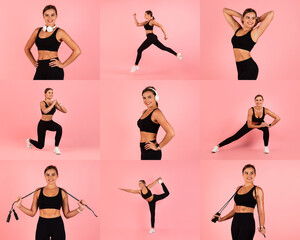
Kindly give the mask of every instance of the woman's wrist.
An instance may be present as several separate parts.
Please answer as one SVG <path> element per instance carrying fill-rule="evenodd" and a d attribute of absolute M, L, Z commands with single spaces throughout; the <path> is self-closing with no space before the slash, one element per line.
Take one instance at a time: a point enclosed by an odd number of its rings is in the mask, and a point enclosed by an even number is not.
<path fill-rule="evenodd" d="M 81 213 L 82 211 L 82 209 L 81 211 L 79 207 L 76 209 L 78 213 Z"/>

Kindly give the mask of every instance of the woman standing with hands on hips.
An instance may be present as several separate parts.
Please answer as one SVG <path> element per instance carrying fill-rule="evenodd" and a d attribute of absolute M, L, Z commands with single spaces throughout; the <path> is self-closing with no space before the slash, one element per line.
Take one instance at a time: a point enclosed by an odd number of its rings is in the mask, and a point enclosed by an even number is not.
<path fill-rule="evenodd" d="M 216 218 L 218 222 L 222 222 L 233 218 L 231 229 L 232 240 L 253 240 L 255 232 L 255 228 L 254 211 L 256 204 L 258 209 L 259 226 L 258 231 L 265 236 L 266 232 L 265 223 L 264 198 L 264 193 L 262 188 L 254 185 L 254 180 L 256 176 L 256 170 L 254 166 L 250 164 L 243 167 L 242 173 L 244 180 L 244 185 L 237 188 L 234 197 L 234 207 L 232 211 L 223 217 L 219 215 L 214 215 L 212 219 Z"/>
<path fill-rule="evenodd" d="M 39 209 L 39 215 L 40 215 L 37 226 L 35 240 L 50 240 L 50 236 L 52 240 L 65 240 L 66 236 L 63 221 L 60 214 L 60 210 L 62 207 L 62 211 L 66 219 L 72 218 L 77 215 L 84 210 L 86 203 L 82 200 L 78 202 L 78 208 L 71 211 L 69 208 L 68 196 L 64 189 L 60 188 L 55 184 L 58 178 L 58 171 L 55 166 L 49 165 L 44 171 L 44 175 L 47 185 L 44 187 L 36 189 L 36 192 L 34 193 L 31 208 L 26 208 L 22 203 L 22 198 L 18 197 L 15 202 L 17 206 L 22 212 L 31 217 L 34 217 Z"/>
<path fill-rule="evenodd" d="M 64 30 L 56 26 L 57 10 L 55 6 L 51 5 L 47 5 L 43 11 L 43 17 L 46 24 L 42 27 L 36 28 L 27 43 L 25 47 L 25 54 L 36 69 L 34 80 L 64 80 L 64 68 L 70 64 L 81 54 L 81 50 L 78 46 Z M 72 51 L 71 55 L 69 57 L 65 62 L 61 62 L 58 56 L 58 50 L 60 46 L 61 42 L 65 42 Z M 38 49 L 38 60 L 35 59 L 31 51 L 31 49 L 34 43 L 35 43 Z"/>
<path fill-rule="evenodd" d="M 256 80 L 258 75 L 258 67 L 256 63 L 252 58 L 250 54 L 251 50 L 257 42 L 260 37 L 264 32 L 267 28 L 273 19 L 274 14 L 273 10 L 268 12 L 259 17 L 254 9 L 248 8 L 241 14 L 233 10 L 226 8 L 223 9 L 224 16 L 227 22 L 234 31 L 234 35 L 232 39 L 233 50 L 235 58 L 238 74 L 238 80 Z M 235 19 L 236 18 L 240 19 L 242 23 L 242 27 Z M 254 26 L 259 25 L 256 27 Z"/>
<path fill-rule="evenodd" d="M 162 156 L 161 149 L 167 145 L 175 135 L 174 131 L 172 127 L 158 107 L 158 103 L 159 97 L 157 92 L 154 87 L 149 86 L 145 88 L 142 92 L 143 101 L 147 108 L 142 114 L 141 118 L 138 120 L 137 124 L 140 130 L 140 140 L 141 160 L 161 160 Z M 158 131 L 161 125 L 166 133 L 162 141 L 158 144 L 156 139 Z"/>
<path fill-rule="evenodd" d="M 146 20 L 146 21 L 140 23 L 138 22 L 136 17 L 136 13 L 133 14 L 135 23 L 137 27 L 144 27 L 146 32 L 146 36 L 147 38 L 137 50 L 137 54 L 136 61 L 134 66 L 132 66 L 131 72 L 135 72 L 139 69 L 138 65 L 142 56 L 142 52 L 153 44 L 160 49 L 164 51 L 166 51 L 172 54 L 181 60 L 182 60 L 182 55 L 181 53 L 177 53 L 173 50 L 172 49 L 165 46 L 159 41 L 157 37 L 153 32 L 153 27 L 155 26 L 159 27 L 162 31 L 164 35 L 164 39 L 167 40 L 168 38 L 165 30 L 163 26 L 157 22 L 156 22 L 154 17 L 152 11 L 148 10 L 150 11 L 146 11 L 144 16 Z"/>
<path fill-rule="evenodd" d="M 37 132 L 38 134 L 38 141 L 32 140 L 33 139 L 28 139 L 26 140 L 28 148 L 32 148 L 32 145 L 39 149 L 43 149 L 45 142 L 46 131 L 54 131 L 56 132 L 55 139 L 55 144 L 54 153 L 59 155 L 60 154 L 61 154 L 60 150 L 58 147 L 61 139 L 62 133 L 62 127 L 58 124 L 52 120 L 53 116 L 56 111 L 56 109 L 63 113 L 67 113 L 67 109 L 60 103 L 56 100 L 52 100 L 53 96 L 53 89 L 51 88 L 46 88 L 44 92 L 45 94 L 45 100 L 40 102 L 40 106 L 42 117 L 38 124 Z"/>

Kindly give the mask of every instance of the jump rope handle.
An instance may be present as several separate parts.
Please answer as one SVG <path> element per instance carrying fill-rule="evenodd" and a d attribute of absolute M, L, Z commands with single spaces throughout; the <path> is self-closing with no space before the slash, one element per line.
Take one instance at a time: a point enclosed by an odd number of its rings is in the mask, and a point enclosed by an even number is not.
<path fill-rule="evenodd" d="M 18 216 L 14 209 L 13 208 L 13 212 L 16 220 L 19 220 Z"/>
<path fill-rule="evenodd" d="M 218 217 L 216 217 L 211 220 L 214 224 L 215 223 L 218 221 Z M 218 211 L 215 215 L 220 216 L 221 215 Z"/>
<path fill-rule="evenodd" d="M 9 211 L 9 212 L 6 222 L 8 222 L 9 224 L 10 220 L 12 211 Z"/>

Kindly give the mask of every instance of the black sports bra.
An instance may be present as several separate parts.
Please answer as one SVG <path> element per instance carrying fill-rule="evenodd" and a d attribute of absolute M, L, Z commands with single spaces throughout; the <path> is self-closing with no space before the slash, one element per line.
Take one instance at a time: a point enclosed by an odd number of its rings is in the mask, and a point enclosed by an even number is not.
<path fill-rule="evenodd" d="M 257 118 L 255 115 L 255 111 L 253 107 L 252 108 L 253 112 L 252 121 L 254 123 L 262 124 L 260 123 L 264 122 L 265 113 L 265 109 L 263 106 L 263 114 L 261 118 Z"/>
<path fill-rule="evenodd" d="M 141 132 L 146 132 L 158 134 L 157 133 L 160 126 L 159 124 L 155 123 L 151 120 L 151 117 L 154 111 L 158 109 L 159 108 L 156 108 L 146 117 L 142 119 L 140 118 L 137 123 L 138 127 L 139 127 Z"/>
<path fill-rule="evenodd" d="M 141 189 L 141 196 L 145 199 L 146 199 L 152 196 L 152 193 L 147 187 L 146 185 L 146 189 L 149 191 L 145 194 L 144 195 Z"/>
<path fill-rule="evenodd" d="M 47 113 L 45 113 L 41 110 L 42 115 L 54 115 L 55 111 L 56 111 L 56 107 L 55 106 L 51 109 L 52 110 Z M 49 107 L 45 101 L 44 100 L 46 108 L 48 108 Z"/>
<path fill-rule="evenodd" d="M 252 208 L 256 208 L 255 207 L 257 203 L 257 201 L 253 196 L 253 191 L 255 190 L 256 186 L 254 186 L 250 191 L 245 194 L 240 195 L 238 192 L 240 188 L 237 190 L 235 195 L 234 200 L 236 204 L 236 206 L 243 206 Z"/>
<path fill-rule="evenodd" d="M 40 38 L 39 35 L 42 28 L 40 28 L 37 34 L 37 36 L 35 42 L 38 49 L 38 50 L 42 50 L 53 51 L 57 52 L 61 43 L 56 39 L 56 35 L 59 28 L 57 27 L 54 31 L 49 37 L 45 38 Z"/>
<path fill-rule="evenodd" d="M 246 35 L 240 36 L 236 36 L 236 33 L 243 28 L 238 28 L 240 29 L 237 29 L 234 35 L 231 40 L 233 47 L 234 48 L 246 50 L 250 52 L 256 43 L 252 40 L 251 35 L 252 30 L 245 34 Z"/>
<path fill-rule="evenodd" d="M 38 200 L 38 205 L 39 209 L 55 209 L 60 210 L 60 209 L 62 206 L 62 199 L 61 188 L 59 188 L 59 191 L 57 195 L 53 197 L 48 197 L 43 194 L 43 189 L 45 188 L 41 188 L 40 194 Z"/>
<path fill-rule="evenodd" d="M 153 27 L 155 26 L 150 26 L 149 24 L 151 20 L 147 22 L 148 23 L 144 25 L 145 30 L 153 30 Z"/>

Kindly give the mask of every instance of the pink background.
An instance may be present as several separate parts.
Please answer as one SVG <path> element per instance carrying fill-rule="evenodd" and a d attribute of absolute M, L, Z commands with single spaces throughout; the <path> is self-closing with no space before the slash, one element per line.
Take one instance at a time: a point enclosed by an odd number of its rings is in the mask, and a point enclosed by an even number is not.
<path fill-rule="evenodd" d="M 206 229 L 201 232 L 201 239 L 212 239 L 216 240 L 231 239 L 230 229 L 232 220 L 215 224 L 210 221 L 212 217 L 234 193 L 236 188 L 244 183 L 241 172 L 244 165 L 251 163 L 255 165 L 257 172 L 257 176 L 254 183 L 263 188 L 265 196 L 265 204 L 267 239 L 277 240 L 286 239 L 294 240 L 299 239 L 300 235 L 299 231 L 297 231 L 298 211 L 296 207 L 299 203 L 300 194 L 298 190 L 297 192 L 299 180 L 297 172 L 300 166 L 299 161 L 260 161 L 211 161 L 201 162 L 200 180 L 201 206 L 201 213 L 200 217 L 201 225 L 201 229 Z M 232 210 L 233 206 L 233 202 L 223 211 L 224 216 Z M 254 240 L 264 239 L 260 232 L 256 231 Z M 255 209 L 256 228 L 258 226 L 257 209 Z"/>
<path fill-rule="evenodd" d="M 300 33 L 298 25 L 298 1 L 294 0 L 288 0 L 283 2 L 267 0 L 266 1 L 252 0 L 249 4 L 249 1 L 232 0 L 230 1 L 223 0 L 211 1 L 206 1 L 202 0 L 200 6 L 201 12 L 201 25 L 200 23 L 201 35 L 200 43 L 201 45 L 201 79 L 218 79 L 222 80 L 237 79 L 237 71 L 232 48 L 231 39 L 234 33 L 230 26 L 226 22 L 222 12 L 224 7 L 230 8 L 242 13 L 245 9 L 250 7 L 255 9 L 259 16 L 270 10 L 274 10 L 275 14 L 274 18 L 269 27 L 261 37 L 251 53 L 259 68 L 259 72 L 258 79 L 270 82 L 276 79 L 279 80 L 287 79 L 292 80 L 296 79 L 298 75 L 298 64 L 299 48 L 297 48 L 299 41 Z"/>
<path fill-rule="evenodd" d="M 199 70 L 200 58 L 200 19 L 199 15 L 200 9 L 200 3 L 198 0 L 178 1 L 169 1 L 165 0 L 159 1 L 147 1 L 131 0 L 125 1 L 119 0 L 117 1 L 102 1 L 100 8 L 101 34 L 101 70 L 101 78 L 106 80 L 119 78 L 126 79 L 198 79 L 200 74 Z M 146 10 L 152 10 L 156 21 L 163 25 L 169 38 L 166 42 L 161 31 L 158 27 L 154 27 L 154 33 L 163 44 L 171 48 L 176 52 L 182 53 L 183 59 L 184 60 L 180 61 L 169 53 L 163 52 L 155 46 L 151 46 L 143 52 L 143 55 L 139 65 L 141 69 L 133 74 L 129 72 L 132 65 L 134 65 L 138 48 L 146 38 L 144 27 L 136 27 L 133 17 L 133 13 L 137 13 L 137 18 L 139 22 L 145 21 L 144 14 Z"/>
<path fill-rule="evenodd" d="M 175 136 L 168 145 L 163 148 L 163 160 L 198 159 L 200 156 L 198 151 L 200 142 L 200 132 L 199 89 L 200 91 L 199 83 L 195 81 L 154 81 L 122 81 L 113 81 L 101 83 L 101 111 L 106 114 L 101 114 L 100 122 L 101 126 L 100 128 L 101 132 L 100 138 L 101 144 L 101 159 L 108 160 L 140 160 L 140 134 L 137 125 L 137 121 L 146 107 L 143 102 L 141 94 L 145 87 L 154 85 L 160 97 L 159 103 L 159 107 L 169 122 L 173 127 L 175 132 Z M 160 143 L 166 132 L 160 127 L 157 138 Z"/>
<path fill-rule="evenodd" d="M 99 64 L 100 66 L 100 48 L 99 44 L 100 40 L 99 3 L 99 1 L 95 0 L 82 1 L 78 0 L 68 0 L 62 1 L 54 0 L 50 2 L 46 1 L 38 1 L 30 0 L 28 1 L 18 1 L 18 3 L 11 1 L 6 2 L 2 6 L 2 13 L 0 17 L 2 23 L 2 36 L 0 39 L 0 44 L 2 47 L 1 53 L 0 68 L 1 75 L 0 79 L 5 79 L 24 80 L 33 79 L 35 69 L 24 53 L 24 48 L 26 43 L 35 29 L 44 25 L 44 20 L 42 14 L 43 8 L 48 4 L 52 4 L 56 6 L 58 11 L 57 26 L 65 30 L 70 36 L 79 46 L 83 53 L 70 65 L 65 68 L 65 79 L 90 79 L 88 80 L 100 79 Z M 58 53 L 61 60 L 65 61 L 72 51 L 62 42 Z M 34 44 L 32 50 L 36 59 L 37 57 L 37 50 Z"/>
<path fill-rule="evenodd" d="M 14 82 L 2 81 L 0 83 L 1 89 L 6 89 L 2 92 L 1 99 L 2 105 L 1 110 L 2 116 L 0 129 L 1 133 L 0 144 L 6 150 L 2 152 L 0 159 L 7 160 L 9 159 L 14 160 L 56 159 L 65 160 L 79 160 L 84 159 L 95 160 L 100 158 L 99 147 L 99 137 L 100 131 L 99 116 L 100 112 L 99 101 L 99 81 L 66 81 L 62 82 L 44 81 L 34 81 L 28 82 L 24 81 Z M 27 149 L 25 140 L 28 138 L 37 139 L 37 126 L 41 117 L 40 106 L 40 101 L 44 100 L 44 89 L 51 86 L 54 90 L 54 95 L 53 99 L 58 99 L 68 110 L 67 115 L 57 111 L 52 119 L 63 127 L 63 132 L 62 138 L 59 146 L 62 152 L 60 156 L 53 154 L 55 132 L 46 132 L 45 148 L 41 150 L 35 148 Z"/>
<path fill-rule="evenodd" d="M 289 81 L 287 85 L 280 81 L 273 81 L 271 84 L 265 81 L 259 84 L 252 82 L 245 82 L 231 81 L 229 87 L 228 82 L 216 81 L 202 81 L 199 86 L 200 92 L 200 108 L 202 116 L 199 123 L 201 135 L 200 139 L 201 143 L 200 153 L 202 159 L 217 159 L 221 160 L 228 159 L 267 159 L 271 160 L 280 159 L 299 159 L 296 149 L 298 148 L 299 142 L 299 126 L 298 122 L 299 116 L 297 111 L 299 102 L 298 85 L 298 81 Z M 225 146 L 216 154 L 211 154 L 211 149 L 222 141 L 236 133 L 246 122 L 249 108 L 255 105 L 254 98 L 257 94 L 261 94 L 265 97 L 264 106 L 280 116 L 281 120 L 274 127 L 270 128 L 270 139 L 269 144 L 270 154 L 263 154 L 264 147 L 262 131 L 254 129 L 244 137 L 229 145 Z M 272 119 L 268 115 L 265 119 L 266 123 L 271 123 Z"/>
<path fill-rule="evenodd" d="M 107 161 L 101 161 L 101 206 L 107 206 L 102 208 L 101 239 L 108 239 L 112 240 L 119 239 L 129 239 L 133 240 L 148 239 L 159 240 L 163 239 L 170 240 L 184 239 L 195 240 L 199 240 L 200 230 L 200 193 L 198 188 L 199 184 L 199 163 L 188 161 L 174 161 L 171 166 L 168 162 L 137 162 L 128 160 L 115 162 Z M 117 188 L 139 189 L 138 185 L 138 181 L 144 179 L 148 185 L 158 177 L 161 176 L 170 193 L 169 197 L 157 202 L 156 209 L 156 224 L 155 222 L 156 233 L 151 235 L 148 232 L 150 228 L 150 213 L 148 204 L 140 195 L 123 192 Z M 151 190 L 153 194 L 159 194 L 163 193 L 161 185 L 156 185 Z"/>
<path fill-rule="evenodd" d="M 77 240 L 78 239 L 92 239 L 90 240 L 100 239 L 100 234 L 99 227 L 101 216 L 100 208 L 99 171 L 99 161 L 74 161 L 72 163 L 67 161 L 17 161 L 1 161 L 5 166 L 5 171 L 1 172 L 0 179 L 2 183 L 6 182 L 10 184 L 2 184 L 2 190 L 1 201 L 2 206 L 0 209 L 1 218 L 0 225 L 1 230 L 0 235 L 1 239 L 34 239 L 39 213 L 33 218 L 25 215 L 16 207 L 15 209 L 19 217 L 17 222 L 12 215 L 10 223 L 6 223 L 6 219 L 13 201 L 20 195 L 24 196 L 37 188 L 45 185 L 45 181 L 43 172 L 46 167 L 51 164 L 56 165 L 60 175 L 57 181 L 58 186 L 64 188 L 74 196 L 80 199 L 84 199 L 88 205 L 92 208 L 99 217 L 95 218 L 93 214 L 86 208 L 80 215 L 70 219 L 66 219 L 62 216 L 65 227 L 67 239 Z M 70 197 L 69 198 L 70 209 L 73 210 L 78 207 L 77 201 Z M 30 208 L 32 201 L 32 195 L 23 200 L 23 205 Z"/>

